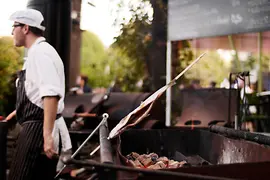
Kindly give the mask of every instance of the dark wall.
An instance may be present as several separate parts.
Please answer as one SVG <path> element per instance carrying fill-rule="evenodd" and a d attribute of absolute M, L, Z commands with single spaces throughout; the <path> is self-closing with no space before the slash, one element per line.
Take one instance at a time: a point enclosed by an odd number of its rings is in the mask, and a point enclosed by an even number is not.
<path fill-rule="evenodd" d="M 45 37 L 47 41 L 48 42 L 56 49 L 62 59 L 63 62 L 65 67 L 66 83 L 67 88 L 69 88 L 69 70 L 70 48 L 70 44 L 71 22 L 71 0 L 28 0 L 27 7 L 27 8 L 31 8 L 39 10 L 43 15 L 46 29 L 45 32 Z"/>

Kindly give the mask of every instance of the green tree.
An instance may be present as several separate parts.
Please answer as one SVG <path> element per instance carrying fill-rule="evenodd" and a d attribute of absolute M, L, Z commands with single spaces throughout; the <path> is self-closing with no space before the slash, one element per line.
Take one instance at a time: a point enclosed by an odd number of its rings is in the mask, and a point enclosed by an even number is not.
<path fill-rule="evenodd" d="M 121 49 L 121 51 L 129 57 L 132 61 L 136 61 L 139 63 L 143 63 L 147 61 L 148 55 L 148 51 L 149 45 L 151 41 L 151 36 L 152 35 L 148 34 L 150 29 L 150 22 L 147 21 L 149 17 L 148 17 L 147 13 L 142 16 L 136 16 L 136 15 L 130 19 L 130 21 L 126 24 L 122 24 L 121 33 L 122 34 L 115 38 L 116 40 L 112 46 L 112 48 L 116 48 Z"/>
<path fill-rule="evenodd" d="M 136 87 L 136 83 L 140 80 L 147 78 L 151 78 L 147 75 L 149 75 L 150 68 L 146 65 L 150 62 L 149 56 L 149 52 L 151 45 L 152 41 L 151 30 L 151 18 L 149 13 L 146 7 L 151 8 L 151 6 L 148 1 L 143 1 L 136 3 L 132 3 L 130 0 L 128 8 L 130 13 L 131 18 L 127 21 L 125 17 L 121 22 L 121 19 L 116 19 L 116 21 L 119 21 L 121 26 L 121 34 L 115 38 L 115 41 L 111 47 L 111 49 L 116 51 L 115 55 L 119 57 L 125 57 L 122 59 L 128 59 L 130 62 L 123 61 L 121 67 L 124 68 L 129 65 L 129 71 L 126 71 L 126 74 L 121 75 L 122 80 L 121 80 L 124 91 L 136 91 L 141 90 Z M 125 2 L 120 2 L 118 7 L 119 12 Z"/>
<path fill-rule="evenodd" d="M 111 70 L 110 73 L 111 81 L 117 83 L 118 86 L 125 92 L 139 91 L 141 87 L 137 87 L 137 83 L 139 79 L 142 79 L 143 77 L 145 66 L 140 60 L 140 63 L 139 63 L 133 60 L 122 51 L 123 50 L 115 47 L 114 48 L 110 48 L 108 51 L 109 57 L 108 59 Z"/>
<path fill-rule="evenodd" d="M 121 13 L 121 11 L 128 3 L 128 9 L 130 13 L 130 19 L 128 20 L 124 17 L 116 20 L 121 26 L 121 34 L 116 38 L 116 42 L 114 43 L 114 47 L 116 46 L 123 50 L 126 55 L 132 60 L 138 63 L 143 63 L 147 65 L 146 68 L 148 72 L 141 76 L 149 76 L 152 91 L 157 89 L 165 84 L 166 66 L 166 44 L 167 36 L 166 38 L 167 30 L 166 24 L 167 22 L 167 1 L 163 0 L 142 0 L 134 2 L 135 1 L 118 1 L 119 3 L 116 11 Z M 151 11 L 153 14 L 152 16 Z"/>
<path fill-rule="evenodd" d="M 148 78 L 147 75 L 149 71 L 146 65 L 149 60 L 149 48 L 151 44 L 151 36 L 150 31 L 151 23 L 149 20 L 149 16 L 146 12 L 142 13 L 144 8 L 144 4 L 142 3 L 138 5 L 130 7 L 130 12 L 131 10 L 132 15 L 131 19 L 126 24 L 122 23 L 121 31 L 121 35 L 115 38 L 116 41 L 112 44 L 111 48 L 111 52 L 115 51 L 113 56 L 119 61 L 117 61 L 120 68 L 122 73 L 119 75 L 117 75 L 118 80 L 117 81 L 121 82 L 122 89 L 125 91 L 138 91 L 140 90 L 136 85 L 138 81 L 144 78 Z M 139 10 L 142 14 L 137 14 Z"/>
<path fill-rule="evenodd" d="M 2 114 L 6 114 L 10 112 L 5 112 L 3 111 L 12 111 L 8 108 L 14 109 L 15 106 L 14 101 L 10 101 L 12 97 L 14 99 L 15 94 L 14 93 L 14 87 L 15 83 L 14 74 L 21 68 L 23 61 L 22 62 L 23 54 L 23 48 L 18 48 L 14 47 L 13 43 L 13 39 L 10 37 L 0 37 L 0 90 L 0 112 L 4 113 Z"/>
<path fill-rule="evenodd" d="M 240 59 L 240 64 L 242 71 L 249 71 L 255 68 L 255 67 L 258 63 L 258 55 L 256 54 L 250 54 L 245 61 L 241 61 Z M 265 72 L 269 71 L 269 56 L 265 55 L 262 55 L 261 59 L 262 63 L 262 71 Z M 232 72 L 236 72 L 236 68 L 235 70 L 236 64 L 236 59 L 234 55 L 233 56 L 233 57 L 231 69 Z"/>
<path fill-rule="evenodd" d="M 100 39 L 93 33 L 88 31 L 84 31 L 82 34 L 82 38 L 81 57 L 81 73 L 87 75 L 89 79 L 89 83 L 91 87 L 105 87 L 109 85 L 110 84 L 110 80 L 106 71 L 106 68 L 108 64 L 108 56 L 105 50 L 105 48 Z"/>
<path fill-rule="evenodd" d="M 213 50 L 214 51 L 208 51 L 206 55 L 194 66 L 188 71 L 185 73 L 186 78 L 191 79 L 198 79 L 199 76 L 203 79 L 200 79 L 202 85 L 209 85 L 210 80 L 211 81 L 216 81 L 217 83 L 221 83 L 224 78 L 228 78 L 229 76 L 230 71 L 231 67 L 231 63 L 230 62 L 226 62 L 217 52 Z"/>
<path fill-rule="evenodd" d="M 81 72 L 87 75 L 89 79 L 90 86 L 94 87 L 108 87 L 115 83 L 124 91 L 138 91 L 136 84 L 138 80 L 142 75 L 144 70 L 143 63 L 138 63 L 127 56 L 123 49 L 116 47 L 105 49 L 102 43 L 96 35 L 90 32 L 84 31 L 82 37 L 82 47 L 81 52 L 82 56 L 81 63 Z"/>
<path fill-rule="evenodd" d="M 177 52 L 178 53 L 172 53 L 177 55 L 177 57 L 173 57 L 171 58 L 176 58 L 179 63 L 177 63 L 177 65 L 172 67 L 172 71 L 176 73 L 173 73 L 173 76 L 175 76 L 179 74 L 181 72 L 191 63 L 194 58 L 194 55 L 189 42 L 190 41 L 184 40 L 182 42 L 181 40 L 182 46 L 182 48 L 178 49 L 179 48 L 175 48 Z M 181 83 L 185 84 L 189 82 L 189 78 L 185 73 L 184 75 L 181 79 L 181 80 L 176 83 Z M 175 70 L 173 69 L 174 67 L 175 69 Z M 196 70 L 195 72 L 197 72 Z M 177 47 L 177 44 L 176 45 Z"/>

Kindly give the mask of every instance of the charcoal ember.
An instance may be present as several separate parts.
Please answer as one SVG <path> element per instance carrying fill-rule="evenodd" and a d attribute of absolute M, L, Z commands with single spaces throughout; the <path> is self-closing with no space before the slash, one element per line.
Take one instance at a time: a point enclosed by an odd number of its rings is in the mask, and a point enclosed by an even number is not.
<path fill-rule="evenodd" d="M 136 165 L 133 160 L 128 160 L 129 163 L 134 167 L 136 167 Z"/>
<path fill-rule="evenodd" d="M 135 160 L 130 154 L 126 156 L 127 159 L 131 161 Z"/>
<path fill-rule="evenodd" d="M 140 155 L 138 153 L 134 152 L 131 153 L 132 157 L 134 157 L 135 159 L 138 158 Z"/>
<path fill-rule="evenodd" d="M 145 167 L 147 167 L 154 164 L 155 162 L 152 161 L 151 157 L 147 157 L 145 158 L 140 161 Z"/>
<path fill-rule="evenodd" d="M 150 153 L 149 155 L 151 159 L 154 163 L 157 162 L 158 157 L 159 158 L 157 154 L 155 153 Z"/>
<path fill-rule="evenodd" d="M 137 153 L 133 152 L 131 153 L 130 154 L 130 155 L 133 159 L 137 159 L 140 155 Z"/>
<path fill-rule="evenodd" d="M 154 157 L 151 157 L 151 160 L 155 163 L 156 163 L 158 158 Z"/>
<path fill-rule="evenodd" d="M 128 160 L 134 167 L 139 168 L 157 169 L 174 168 L 184 167 L 190 165 L 185 161 L 181 161 L 181 162 L 173 160 L 171 160 L 164 156 L 162 157 L 157 157 L 159 156 L 155 153 L 145 154 L 140 155 L 137 153 L 136 153 L 133 152 L 128 155 L 127 156 Z"/>
<path fill-rule="evenodd" d="M 156 164 L 149 166 L 148 169 L 161 169 L 160 165 L 159 164 Z"/>
<path fill-rule="evenodd" d="M 187 163 L 186 161 L 182 161 L 180 162 L 172 160 L 169 160 L 168 164 L 168 168 L 176 168 L 183 167 L 183 165 Z"/>
<path fill-rule="evenodd" d="M 140 155 L 138 153 L 134 152 L 130 153 L 130 154 L 126 156 L 128 160 L 133 160 L 133 161 L 137 159 Z"/>
<path fill-rule="evenodd" d="M 158 163 L 160 161 L 167 165 L 169 161 L 170 160 L 166 157 L 161 157 L 157 159 Z"/>
<path fill-rule="evenodd" d="M 158 158 L 158 155 L 155 153 L 150 153 L 148 156 L 152 158 Z"/>
<path fill-rule="evenodd" d="M 159 165 L 161 169 L 166 168 L 166 164 L 164 162 L 160 161 L 155 164 L 158 165 Z"/>
<path fill-rule="evenodd" d="M 144 161 L 145 158 L 146 160 L 147 156 L 146 154 L 141 154 L 143 155 L 139 155 L 136 159 L 141 162 Z"/>
<path fill-rule="evenodd" d="M 148 169 L 162 169 L 166 168 L 166 165 L 161 161 L 160 161 L 155 164 L 149 166 Z"/>
<path fill-rule="evenodd" d="M 135 167 L 139 168 L 143 168 L 144 167 L 142 163 L 137 159 L 134 161 L 133 161 L 135 165 Z"/>
<path fill-rule="evenodd" d="M 168 168 L 178 168 L 180 165 L 178 161 L 170 160 L 169 160 L 168 164 Z"/>
<path fill-rule="evenodd" d="M 142 154 L 144 155 L 140 155 L 135 159 L 137 160 L 145 167 L 149 166 L 154 164 L 154 163 L 151 158 L 151 155 Z"/>

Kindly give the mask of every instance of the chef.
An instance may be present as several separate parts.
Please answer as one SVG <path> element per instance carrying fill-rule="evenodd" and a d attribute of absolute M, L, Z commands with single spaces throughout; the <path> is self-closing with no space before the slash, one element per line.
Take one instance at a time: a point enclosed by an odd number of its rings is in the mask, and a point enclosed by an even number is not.
<path fill-rule="evenodd" d="M 16 110 L 7 117 L 7 121 L 15 115 L 18 122 L 22 127 L 17 140 L 17 144 L 9 174 L 9 180 L 48 180 L 53 179 L 56 172 L 57 159 L 53 158 L 58 153 L 57 151 L 59 138 L 56 138 L 58 134 L 61 134 L 62 143 L 65 150 L 70 149 L 71 145 L 68 132 L 63 118 L 61 114 L 64 108 L 65 81 L 64 68 L 62 61 L 55 49 L 47 42 L 43 36 L 45 28 L 42 24 L 44 19 L 42 15 L 39 11 L 32 9 L 25 9 L 27 10 L 18 11 L 12 14 L 10 18 L 14 23 L 12 33 L 15 47 L 23 47 L 27 48 L 27 57 L 22 69 L 18 74 L 18 78 L 16 83 L 17 93 Z"/>

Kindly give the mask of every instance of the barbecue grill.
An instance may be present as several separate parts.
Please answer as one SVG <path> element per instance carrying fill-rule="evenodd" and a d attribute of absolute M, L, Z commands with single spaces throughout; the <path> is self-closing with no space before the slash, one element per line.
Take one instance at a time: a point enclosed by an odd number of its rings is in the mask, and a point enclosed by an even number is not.
<path fill-rule="evenodd" d="M 114 162 L 109 164 L 102 162 L 69 159 L 66 163 L 88 168 L 94 167 L 96 174 L 96 179 L 105 179 L 99 175 L 105 172 L 113 172 L 117 175 L 114 177 L 107 177 L 107 179 L 166 179 L 193 179 L 269 179 L 268 174 L 268 170 L 270 167 L 270 139 L 268 136 L 241 131 L 214 125 L 206 129 L 200 129 L 196 128 L 192 130 L 188 128 L 161 129 L 143 130 L 138 129 L 134 130 L 129 130 L 120 135 L 115 146 L 102 145 L 104 142 L 100 141 L 101 145 L 101 152 L 108 152 L 108 148 L 117 153 L 112 153 Z M 173 169 L 152 170 L 135 168 L 128 164 L 126 156 L 132 152 L 136 152 L 140 154 L 155 152 L 160 156 L 164 156 L 176 160 L 186 160 L 190 166 Z M 108 159 L 108 153 L 101 153 L 101 159 Z"/>
<path fill-rule="evenodd" d="M 6 177 L 6 173 L 7 161 L 6 157 L 7 153 L 7 147 L 6 149 L 7 144 L 7 140 L 8 126 L 7 122 L 1 122 L 0 120 L 0 179 L 5 179 Z"/>

